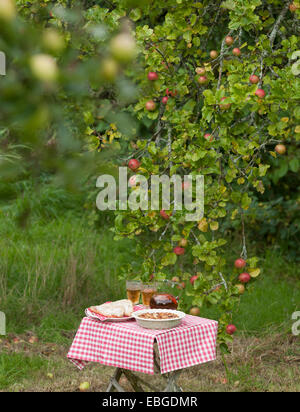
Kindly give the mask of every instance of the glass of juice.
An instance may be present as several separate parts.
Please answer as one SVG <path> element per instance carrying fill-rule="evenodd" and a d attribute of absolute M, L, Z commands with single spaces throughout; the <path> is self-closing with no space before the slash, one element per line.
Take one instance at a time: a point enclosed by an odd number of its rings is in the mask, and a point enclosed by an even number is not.
<path fill-rule="evenodd" d="M 152 297 L 157 291 L 157 286 L 154 282 L 153 284 L 143 284 L 142 287 L 142 302 L 145 307 L 149 307 L 150 305 L 150 301 Z"/>
<path fill-rule="evenodd" d="M 126 281 L 127 297 L 133 304 L 133 305 L 137 305 L 139 303 L 141 291 L 142 283 L 138 281 Z"/>

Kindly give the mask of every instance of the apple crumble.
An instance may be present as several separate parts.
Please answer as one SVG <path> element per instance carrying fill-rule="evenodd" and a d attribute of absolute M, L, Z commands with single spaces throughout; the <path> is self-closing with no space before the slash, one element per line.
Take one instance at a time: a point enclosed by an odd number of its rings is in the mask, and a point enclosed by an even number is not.
<path fill-rule="evenodd" d="M 139 318 L 148 319 L 170 319 L 176 318 L 180 317 L 176 314 L 168 312 L 148 312 L 140 315 L 139 314 Z"/>

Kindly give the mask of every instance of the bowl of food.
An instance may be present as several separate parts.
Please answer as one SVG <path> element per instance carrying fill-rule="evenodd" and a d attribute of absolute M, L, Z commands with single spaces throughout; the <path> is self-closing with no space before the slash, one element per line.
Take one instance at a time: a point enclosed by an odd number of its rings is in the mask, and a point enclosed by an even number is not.
<path fill-rule="evenodd" d="M 167 309 L 146 309 L 144 310 L 140 310 L 131 314 L 136 320 L 139 326 L 149 329 L 169 329 L 178 326 L 181 322 L 184 317 L 185 317 L 185 313 L 180 311 Z"/>

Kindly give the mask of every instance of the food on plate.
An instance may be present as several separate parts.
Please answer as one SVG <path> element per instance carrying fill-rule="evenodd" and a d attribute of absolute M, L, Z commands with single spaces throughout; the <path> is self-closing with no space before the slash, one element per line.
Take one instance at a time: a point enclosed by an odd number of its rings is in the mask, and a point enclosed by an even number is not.
<path fill-rule="evenodd" d="M 170 319 L 179 318 L 179 316 L 177 314 L 168 312 L 147 312 L 139 315 L 138 316 L 139 318 L 148 319 Z"/>
<path fill-rule="evenodd" d="M 106 317 L 112 318 L 114 317 L 116 318 L 129 317 L 132 315 L 133 311 L 133 305 L 131 301 L 126 299 L 122 299 L 124 300 L 120 300 L 113 302 L 108 302 L 98 306 L 94 306 L 89 309 L 94 312 L 102 315 Z"/>

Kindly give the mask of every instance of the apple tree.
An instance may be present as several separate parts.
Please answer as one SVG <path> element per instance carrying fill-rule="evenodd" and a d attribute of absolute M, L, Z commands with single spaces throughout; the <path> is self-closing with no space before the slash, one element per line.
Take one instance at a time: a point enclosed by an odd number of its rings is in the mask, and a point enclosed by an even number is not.
<path fill-rule="evenodd" d="M 187 222 L 185 218 L 187 210 L 156 211 L 139 209 L 116 212 L 115 230 L 116 238 L 128 237 L 136 240 L 136 254 L 141 257 L 141 265 L 126 268 L 127 274 L 131 272 L 146 281 L 153 278 L 157 280 L 175 279 L 183 290 L 179 305 L 187 311 L 191 306 L 201 308 L 215 305 L 219 313 L 219 343 L 225 351 L 236 329 L 232 322 L 232 313 L 243 294 L 260 273 L 258 257 L 247 255 L 246 212 L 251 208 L 253 195 L 265 192 L 264 179 L 273 160 L 284 157 L 292 146 L 298 152 L 300 110 L 296 103 L 299 96 L 299 80 L 295 62 L 299 47 L 296 35 L 299 15 L 299 2 L 268 0 L 187 1 L 183 0 L 161 2 L 154 0 L 128 10 L 126 1 L 111 2 L 115 7 L 123 9 L 134 22 L 136 40 L 140 50 L 139 60 L 142 68 L 132 75 L 140 88 L 140 100 L 131 108 L 142 123 L 147 126 L 147 132 L 130 143 L 134 149 L 127 160 L 131 159 L 130 170 L 149 179 L 154 174 L 204 175 L 205 181 L 205 215 L 199 222 Z M 230 231 L 229 222 L 240 225 L 241 248 L 226 257 L 225 248 Z M 131 190 L 138 190 L 133 184 Z"/>

